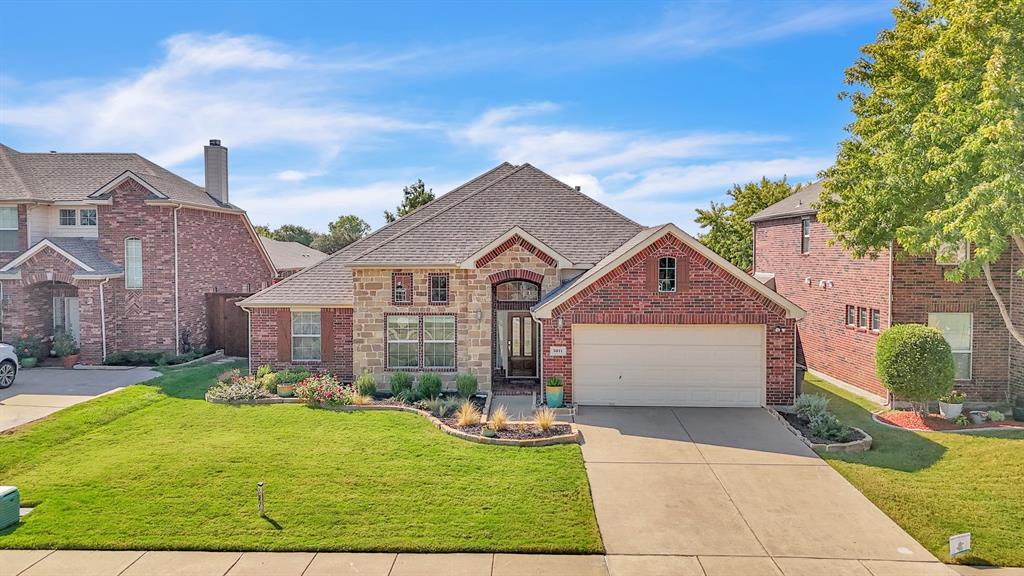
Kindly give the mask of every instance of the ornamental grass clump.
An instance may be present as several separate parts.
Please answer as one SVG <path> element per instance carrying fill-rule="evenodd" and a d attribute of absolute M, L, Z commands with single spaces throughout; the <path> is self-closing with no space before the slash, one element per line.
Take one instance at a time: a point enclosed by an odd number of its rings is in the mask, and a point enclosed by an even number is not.
<path fill-rule="evenodd" d="M 238 376 L 237 371 L 231 371 L 228 379 L 220 381 L 208 390 L 207 394 L 209 398 L 217 400 L 229 401 L 252 400 L 270 397 L 271 395 L 257 380 L 253 375 L 242 377 Z"/>
<path fill-rule="evenodd" d="M 553 428 L 557 419 L 557 413 L 553 410 L 544 406 L 543 408 L 537 410 L 534 414 L 534 419 L 539 429 L 543 432 L 547 432 Z"/>
<path fill-rule="evenodd" d="M 464 400 L 455 414 L 456 424 L 460 427 L 466 427 L 480 424 L 482 416 L 479 410 L 470 400 Z"/>
<path fill-rule="evenodd" d="M 507 411 L 504 405 L 499 405 L 493 412 L 489 420 L 489 423 L 492 429 L 496 431 L 500 431 L 505 430 L 508 426 L 509 417 L 508 416 Z"/>
<path fill-rule="evenodd" d="M 329 374 L 314 374 L 299 383 L 296 388 L 296 395 L 313 405 L 349 405 L 356 394 L 354 387 L 341 384 L 335 377 Z"/>

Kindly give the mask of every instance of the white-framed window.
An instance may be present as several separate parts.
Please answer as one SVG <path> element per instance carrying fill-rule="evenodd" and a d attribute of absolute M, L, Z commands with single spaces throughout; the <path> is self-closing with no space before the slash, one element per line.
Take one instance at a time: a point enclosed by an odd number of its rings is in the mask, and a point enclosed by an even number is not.
<path fill-rule="evenodd" d="M 59 209 L 58 223 L 62 226 L 75 226 L 77 223 L 77 209 Z"/>
<path fill-rule="evenodd" d="M 805 217 L 801 219 L 801 254 L 808 254 L 810 251 L 811 222 L 809 217 Z"/>
<path fill-rule="evenodd" d="M 880 331 L 881 327 L 880 315 L 880 311 L 877 309 L 871 309 L 870 314 L 870 329 L 873 331 Z"/>
<path fill-rule="evenodd" d="M 449 299 L 448 292 L 449 288 L 448 283 L 449 278 L 447 273 L 442 274 L 432 274 L 429 276 L 430 288 L 429 286 L 430 294 L 429 296 L 431 304 L 447 304 Z"/>
<path fill-rule="evenodd" d="M 292 311 L 291 315 L 292 361 L 319 361 L 321 357 L 321 314 L 319 310 L 313 311 Z"/>
<path fill-rule="evenodd" d="M 79 210 L 79 224 L 82 226 L 97 226 L 97 210 L 93 208 L 84 208 Z"/>
<path fill-rule="evenodd" d="M 857 328 L 868 328 L 868 323 L 869 309 L 862 307 L 858 307 L 858 319 Z"/>
<path fill-rule="evenodd" d="M 661 257 L 658 261 L 658 292 L 676 292 L 677 266 L 676 259 L 672 257 Z"/>
<path fill-rule="evenodd" d="M 952 349 L 955 367 L 955 380 L 970 380 L 972 376 L 973 328 L 973 313 L 928 313 L 928 325 L 936 328 L 941 331 Z"/>
<path fill-rule="evenodd" d="M 137 238 L 125 238 L 125 264 L 124 268 L 125 288 L 130 289 L 141 289 L 143 285 L 143 262 L 142 241 Z"/>
<path fill-rule="evenodd" d="M 846 305 L 846 322 L 847 326 L 851 327 L 855 327 L 856 323 L 856 307 L 852 305 Z"/>
<path fill-rule="evenodd" d="M 415 368 L 419 366 L 419 316 L 411 315 L 389 315 L 386 319 L 387 368 Z"/>
<path fill-rule="evenodd" d="M 531 282 L 525 281 L 517 280 L 503 283 L 498 285 L 495 290 L 496 300 L 504 302 L 534 302 L 540 299 L 540 294 L 539 287 Z"/>
<path fill-rule="evenodd" d="M 8 207 L 0 207 L 0 252 L 11 252 L 18 251 L 18 234 L 19 224 L 18 209 L 15 205 Z"/>
<path fill-rule="evenodd" d="M 456 321 L 454 316 L 450 315 L 423 316 L 423 364 L 425 368 L 455 368 L 456 329 Z"/>

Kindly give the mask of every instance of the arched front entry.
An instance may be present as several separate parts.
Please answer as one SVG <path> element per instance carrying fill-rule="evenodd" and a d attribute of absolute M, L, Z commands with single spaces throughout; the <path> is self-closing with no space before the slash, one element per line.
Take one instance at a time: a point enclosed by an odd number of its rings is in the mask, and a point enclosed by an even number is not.
<path fill-rule="evenodd" d="M 70 334 L 76 343 L 81 343 L 81 315 L 79 303 L 79 291 L 77 286 L 66 282 L 55 280 L 44 280 L 28 284 L 24 290 L 24 312 L 22 320 L 21 331 L 27 334 L 46 338 L 65 333 Z"/>
<path fill-rule="evenodd" d="M 533 273 L 498 273 L 499 279 L 492 286 L 493 333 L 494 337 L 492 358 L 494 383 L 499 385 L 509 383 L 533 384 L 539 376 L 539 324 L 532 319 L 530 308 L 540 300 L 541 292 L 540 275 Z"/>

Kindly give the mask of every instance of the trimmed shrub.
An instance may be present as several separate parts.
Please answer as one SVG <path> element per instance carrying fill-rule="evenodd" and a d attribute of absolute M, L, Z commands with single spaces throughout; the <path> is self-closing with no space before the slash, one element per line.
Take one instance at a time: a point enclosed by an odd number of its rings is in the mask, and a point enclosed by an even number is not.
<path fill-rule="evenodd" d="M 290 370 L 284 370 L 277 373 L 277 384 L 294 384 L 303 381 L 311 376 L 311 372 L 306 369 L 294 369 Z"/>
<path fill-rule="evenodd" d="M 256 372 L 256 378 L 261 379 L 273 372 L 272 366 L 269 364 L 264 364 L 259 367 Z"/>
<path fill-rule="evenodd" d="M 816 394 L 801 394 L 794 404 L 794 410 L 798 416 L 808 421 L 812 420 L 816 416 L 826 413 L 829 402 L 828 398 L 822 395 Z"/>
<path fill-rule="evenodd" d="M 419 376 L 416 386 L 416 396 L 421 399 L 436 398 L 440 396 L 443 387 L 441 378 L 437 374 L 427 373 Z"/>
<path fill-rule="evenodd" d="M 374 375 L 370 371 L 365 371 L 355 380 L 355 386 L 361 396 L 372 396 L 377 392 L 377 387 Z"/>
<path fill-rule="evenodd" d="M 456 380 L 456 386 L 459 397 L 468 398 L 477 392 L 478 388 L 478 381 L 476 377 L 471 374 L 462 373 L 457 375 Z"/>
<path fill-rule="evenodd" d="M 277 394 L 278 374 L 273 372 L 269 372 L 258 378 L 259 383 L 269 392 L 272 394 Z M 259 375 L 259 370 L 256 374 Z"/>
<path fill-rule="evenodd" d="M 411 392 L 413 384 L 413 377 L 408 373 L 399 371 L 392 373 L 389 379 L 389 387 L 392 394 L 396 397 L 400 395 L 407 397 Z"/>
<path fill-rule="evenodd" d="M 951 348 L 939 330 L 919 324 L 900 324 L 892 327 L 883 332 L 878 340 L 876 358 L 877 373 L 884 386 L 897 398 L 918 404 L 918 411 L 927 413 L 927 403 L 947 394 L 953 390 L 954 380 L 954 362 Z"/>

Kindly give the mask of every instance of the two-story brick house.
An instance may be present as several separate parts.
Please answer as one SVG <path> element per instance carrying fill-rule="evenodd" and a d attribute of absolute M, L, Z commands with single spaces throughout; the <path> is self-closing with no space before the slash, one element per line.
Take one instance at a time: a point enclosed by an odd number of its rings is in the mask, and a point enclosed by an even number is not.
<path fill-rule="evenodd" d="M 878 334 L 895 323 L 917 323 L 933 325 L 943 331 L 955 354 L 957 387 L 975 401 L 1002 401 L 1015 394 L 1024 394 L 1024 349 L 1008 332 L 984 278 L 969 279 L 961 283 L 946 282 L 942 274 L 958 255 L 950 253 L 941 258 L 915 257 L 897 249 L 884 250 L 875 258 L 855 259 L 839 246 L 830 244 L 832 232 L 816 218 L 816 204 L 823 188 L 819 181 L 749 218 L 754 228 L 754 274 L 762 280 L 772 282 L 778 292 L 808 312 L 798 325 L 802 347 L 809 368 L 883 398 L 887 393 L 875 373 L 875 353 Z M 992 268 L 995 284 L 1005 298 L 1017 325 L 1024 325 L 1024 282 L 1012 272 L 1022 267 L 1024 256 L 1013 248 Z"/>
<path fill-rule="evenodd" d="M 539 391 L 542 379 L 556 375 L 564 381 L 568 398 L 582 404 L 714 406 L 754 406 L 792 403 L 795 383 L 795 321 L 803 314 L 799 308 L 724 260 L 672 224 L 645 228 L 530 165 L 502 164 L 322 261 L 239 303 L 250 313 L 251 366 L 271 364 L 277 369 L 300 366 L 333 372 L 346 380 L 368 370 L 384 385 L 392 371 L 437 372 L 450 381 L 456 372 L 474 373 L 483 389 Z"/>
<path fill-rule="evenodd" d="M 206 292 L 253 292 L 270 284 L 276 271 L 243 210 L 228 201 L 227 149 L 213 140 L 205 149 L 206 187 L 200 187 L 136 154 L 84 153 L 23 153 L 0 144 L 0 338 L 7 343 L 22 335 L 49 337 L 60 330 L 71 334 L 80 344 L 83 363 L 98 363 L 114 351 L 175 351 L 204 345 L 207 337 Z"/>

